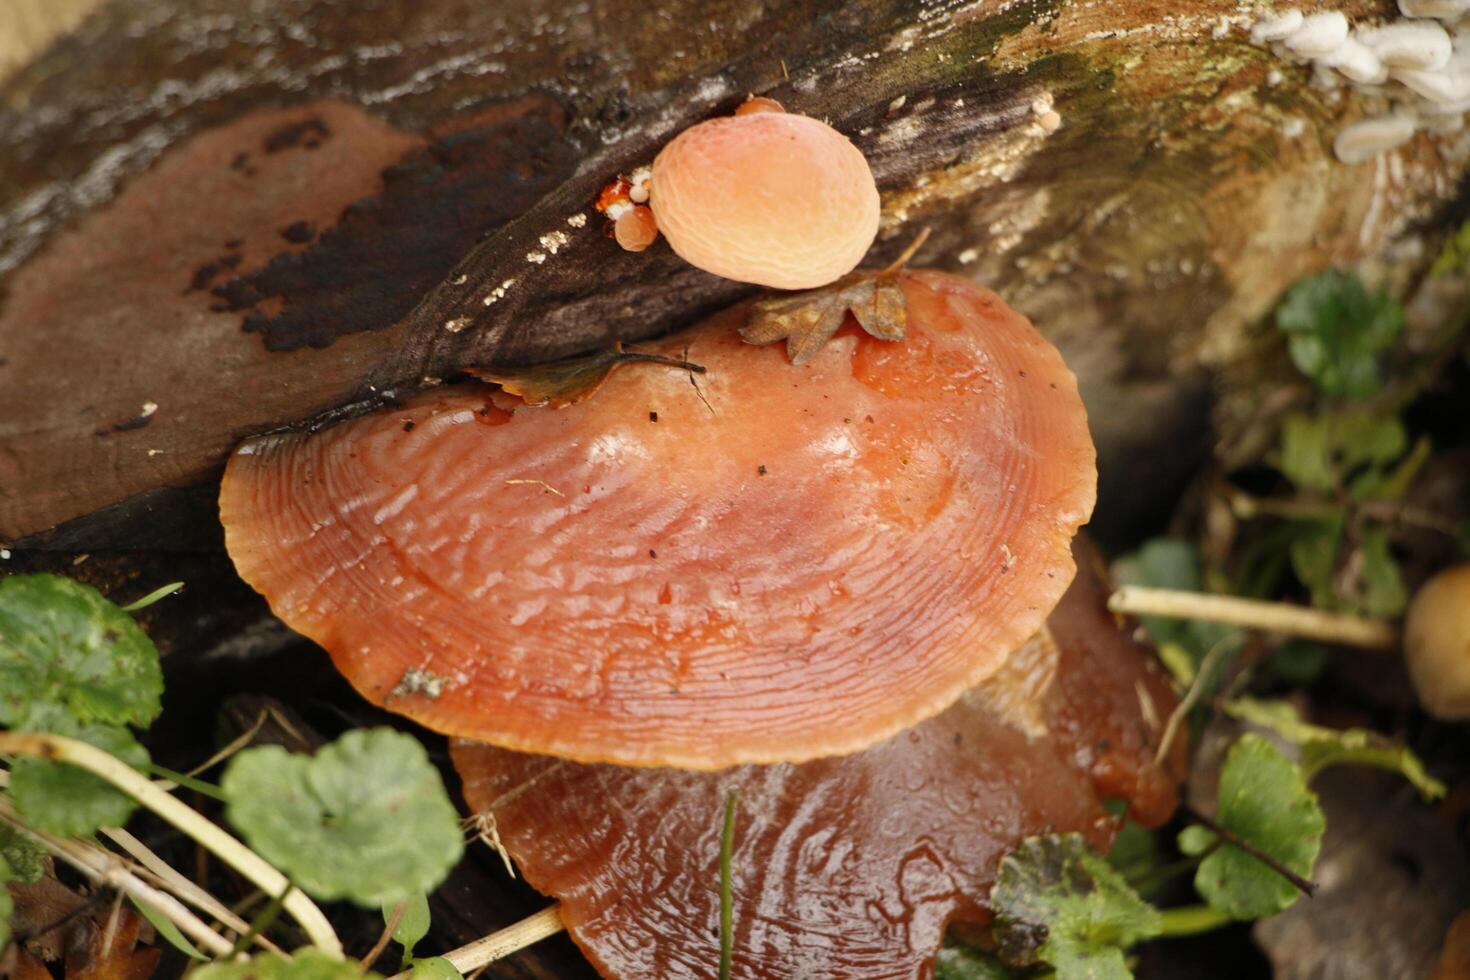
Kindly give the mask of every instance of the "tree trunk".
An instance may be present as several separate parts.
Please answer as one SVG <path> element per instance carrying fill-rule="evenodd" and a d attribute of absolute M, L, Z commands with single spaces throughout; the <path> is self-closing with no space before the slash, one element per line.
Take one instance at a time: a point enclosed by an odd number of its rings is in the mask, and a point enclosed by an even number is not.
<path fill-rule="evenodd" d="M 922 225 L 935 229 L 916 264 L 962 270 L 1003 293 L 1061 347 L 1083 382 L 1103 460 L 1103 488 L 1178 478 L 1205 445 L 1206 367 L 1258 364 L 1267 337 L 1250 327 L 1295 278 L 1330 264 L 1354 263 L 1431 224 L 1454 197 L 1463 166 L 1446 137 L 1424 136 L 1365 165 L 1340 165 L 1329 149 L 1336 128 L 1366 111 L 1362 95 L 1336 99 L 1245 36 L 1249 17 L 1233 2 L 919 2 L 915 0 L 719 0 L 550 2 L 114 0 L 0 87 L 0 540 L 64 549 L 214 546 L 213 487 L 229 449 L 244 436 L 385 404 L 470 365 L 526 363 L 664 332 L 751 291 L 687 267 L 662 245 L 636 255 L 616 248 L 590 204 L 604 182 L 650 159 L 676 131 L 759 93 L 834 123 L 867 153 L 883 193 L 884 219 L 872 262 L 892 257 Z M 1038 119 L 1050 103 L 1062 122 L 1053 132 Z M 1136 494 L 1116 494 L 1115 520 Z"/>

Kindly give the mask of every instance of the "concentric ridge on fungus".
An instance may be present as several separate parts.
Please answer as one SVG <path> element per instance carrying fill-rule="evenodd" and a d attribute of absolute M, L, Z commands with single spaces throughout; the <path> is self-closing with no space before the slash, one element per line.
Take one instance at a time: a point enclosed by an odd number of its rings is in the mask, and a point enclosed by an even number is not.
<path fill-rule="evenodd" d="M 844 330 L 805 365 L 794 366 L 779 349 L 748 346 L 736 334 L 747 312 L 739 306 L 648 349 L 705 365 L 704 376 L 660 366 L 616 371 L 592 397 L 564 409 L 529 408 L 479 385 L 445 388 L 314 435 L 275 435 L 246 443 L 230 461 L 220 500 L 228 547 L 239 570 L 289 625 L 320 643 L 363 696 L 439 731 L 576 760 L 711 769 L 746 762 L 795 761 L 860 749 L 947 707 L 1040 626 L 1074 574 L 1068 543 L 1094 504 L 1094 454 L 1076 384 L 1057 352 L 992 293 L 957 277 L 924 272 L 900 275 L 909 310 L 908 340 L 892 344 Z"/>

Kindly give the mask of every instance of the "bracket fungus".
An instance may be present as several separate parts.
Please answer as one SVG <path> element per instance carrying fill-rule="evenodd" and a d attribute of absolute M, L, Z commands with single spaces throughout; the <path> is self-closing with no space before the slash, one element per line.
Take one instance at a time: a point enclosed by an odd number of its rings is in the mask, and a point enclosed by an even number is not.
<path fill-rule="evenodd" d="M 693 266 L 729 279 L 781 289 L 810 289 L 831 283 L 855 269 L 877 236 L 880 206 L 876 184 L 863 154 L 844 136 L 825 122 L 786 111 L 772 98 L 751 97 L 731 116 L 708 120 L 683 131 L 658 154 L 650 170 L 644 168 L 607 186 L 595 206 L 612 221 L 616 239 L 625 250 L 643 251 L 661 231 L 674 251 Z"/>
<path fill-rule="evenodd" d="M 934 956 L 948 925 L 987 923 L 985 901 L 1001 858 L 1032 834 L 1078 831 L 1097 847 L 1107 847 L 1121 822 L 1103 807 L 1108 800 L 1126 802 L 1131 818 L 1150 828 L 1164 823 L 1173 811 L 1186 748 L 1182 739 L 1159 765 L 1154 758 L 1175 698 L 1151 651 L 1130 638 L 1104 607 L 1106 590 L 1086 547 L 1078 549 L 1079 574 L 1043 630 L 1012 654 L 1005 667 L 945 712 L 859 754 L 793 765 L 747 766 L 716 774 L 572 764 L 460 740 L 450 747 L 468 802 L 534 887 L 558 899 L 569 933 L 605 977 L 712 977 L 719 954 L 719 810 L 732 791 L 738 794 L 732 862 L 733 977 L 880 978 L 895 980 L 932 976 Z"/>
<path fill-rule="evenodd" d="M 574 760 L 711 769 L 752 762 L 797 761 L 862 749 L 947 708 L 1039 627 L 1074 575 L 1069 542 L 1094 505 L 1095 457 L 1076 383 L 1055 349 L 991 292 L 946 273 L 903 272 L 909 337 L 893 344 L 849 328 L 800 366 L 776 348 L 748 346 L 736 333 L 748 311 L 738 306 L 642 352 L 701 364 L 707 373 L 660 365 L 613 373 L 593 395 L 563 409 L 533 408 L 481 385 L 452 386 L 315 434 L 273 434 L 245 442 L 229 462 L 220 500 L 227 544 L 238 569 L 288 625 L 317 641 L 366 698 L 446 733 Z"/>

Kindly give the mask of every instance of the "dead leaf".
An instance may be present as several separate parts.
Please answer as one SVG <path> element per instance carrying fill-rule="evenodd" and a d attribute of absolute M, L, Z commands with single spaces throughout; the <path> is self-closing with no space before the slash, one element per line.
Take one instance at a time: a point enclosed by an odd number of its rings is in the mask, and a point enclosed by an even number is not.
<path fill-rule="evenodd" d="M 467 373 L 482 380 L 498 384 L 508 393 L 519 396 L 530 406 L 564 407 L 581 400 L 594 392 L 614 368 L 627 363 L 648 363 L 664 365 L 703 374 L 706 369 L 700 365 L 659 355 L 623 350 L 620 343 L 604 350 L 522 369 L 495 370 L 468 368 Z"/>
<path fill-rule="evenodd" d="M 907 316 L 906 301 L 896 275 L 927 239 L 930 231 L 926 227 L 893 263 L 879 272 L 857 272 L 819 288 L 758 301 L 753 304 L 747 324 L 740 331 L 742 339 L 754 345 L 764 345 L 785 339 L 790 362 L 799 366 L 814 357 L 839 330 L 850 311 L 864 332 L 880 340 L 899 341 L 906 336 Z"/>
<path fill-rule="evenodd" d="M 116 907 L 116 920 L 110 931 L 105 922 L 96 926 L 83 949 L 72 948 L 68 953 L 65 966 L 67 980 L 146 980 L 153 974 L 161 954 L 161 949 L 148 947 L 136 948 L 146 925 L 141 916 L 125 905 Z M 104 947 L 104 941 L 109 939 L 111 943 Z"/>
<path fill-rule="evenodd" d="M 890 274 L 858 273 L 821 288 L 759 301 L 754 304 L 747 325 L 739 332 L 747 343 L 762 345 L 786 339 L 788 357 L 793 364 L 802 365 L 821 350 L 843 324 L 847 313 L 851 312 L 861 327 L 872 336 L 887 341 L 901 340 L 905 336 L 907 319 L 906 304 L 901 287 Z"/>

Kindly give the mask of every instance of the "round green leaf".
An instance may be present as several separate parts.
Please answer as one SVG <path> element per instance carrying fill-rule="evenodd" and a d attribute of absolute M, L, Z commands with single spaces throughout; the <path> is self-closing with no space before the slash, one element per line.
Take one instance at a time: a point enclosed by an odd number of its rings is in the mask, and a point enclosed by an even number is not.
<path fill-rule="evenodd" d="M 418 740 L 388 728 L 353 731 L 311 757 L 292 755 L 275 745 L 246 750 L 233 759 L 222 780 L 230 822 L 240 829 L 254 849 L 285 872 L 301 888 L 323 901 L 347 898 L 365 906 L 397 903 L 419 892 L 430 892 L 457 862 L 464 847 L 458 817 L 439 776 Z"/>
<path fill-rule="evenodd" d="M 39 703 L 63 705 L 80 723 L 147 726 L 158 716 L 163 683 L 157 650 L 133 619 L 91 587 L 59 576 L 39 574 L 16 576 L 0 580 L 0 724 L 15 728 L 29 726 L 26 715 Z"/>
<path fill-rule="evenodd" d="M 16 759 L 11 771 L 11 793 L 20 815 L 33 826 L 59 836 L 83 836 L 92 834 L 102 827 L 122 826 L 129 819 L 136 805 L 133 799 L 95 775 L 70 765 L 36 758 Z M 32 711 L 32 716 L 45 722 L 42 730 L 78 739 L 102 749 L 135 769 L 147 770 L 149 755 L 125 727 L 109 725 L 82 725 L 71 719 L 61 707 L 53 706 Z"/>
<path fill-rule="evenodd" d="M 217 961 L 201 967 L 188 974 L 189 980 L 382 980 L 377 973 L 359 973 L 359 965 L 352 960 L 334 959 L 313 946 L 296 951 L 290 958 L 269 953 L 242 960 Z"/>
<path fill-rule="evenodd" d="M 442 957 L 432 957 L 419 960 L 415 960 L 411 968 L 411 980 L 463 980 L 463 976 L 457 968 L 448 960 Z"/>
<path fill-rule="evenodd" d="M 1230 749 L 1220 776 L 1217 823 L 1302 878 L 1310 876 L 1325 833 L 1325 816 L 1298 767 L 1263 736 L 1247 732 Z M 1270 916 L 1292 905 L 1300 896 L 1294 884 L 1259 859 L 1227 842 L 1222 844 L 1205 858 L 1195 873 L 1196 890 L 1214 907 L 1239 920 Z M 1188 827 L 1180 849 L 1200 854 L 1206 836 Z"/>

